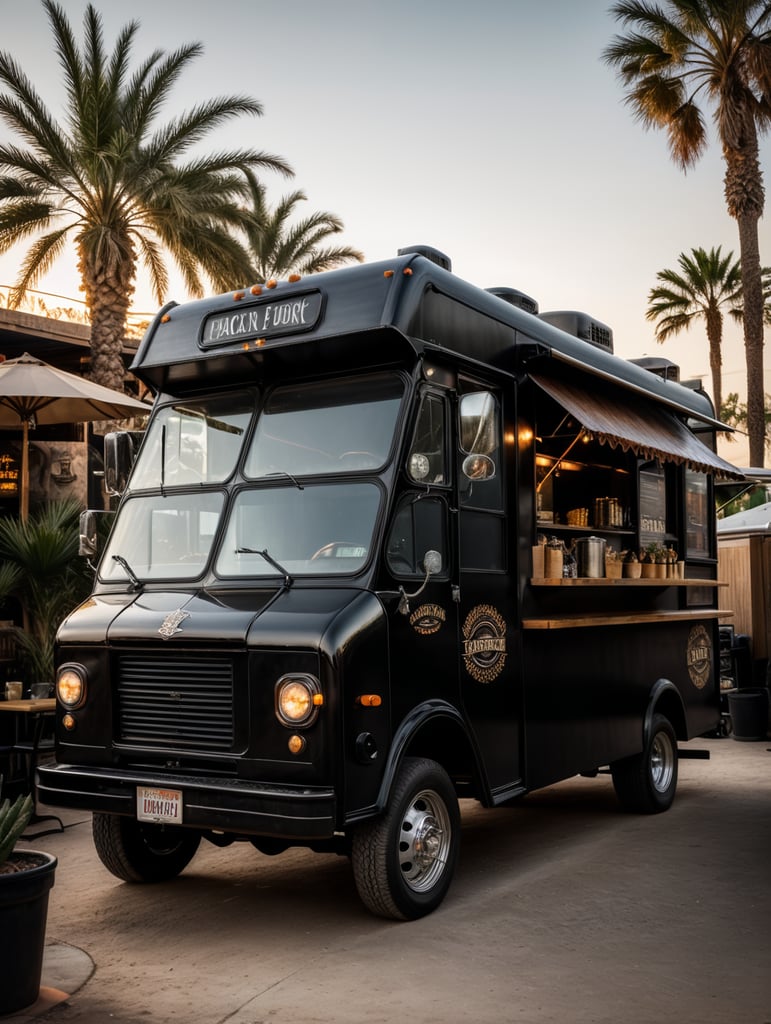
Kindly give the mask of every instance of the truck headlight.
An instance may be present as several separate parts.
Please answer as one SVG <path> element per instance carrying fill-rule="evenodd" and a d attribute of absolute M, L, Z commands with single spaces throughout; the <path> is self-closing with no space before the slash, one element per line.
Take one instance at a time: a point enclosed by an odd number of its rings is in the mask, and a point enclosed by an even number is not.
<path fill-rule="evenodd" d="M 319 708 L 324 704 L 319 682 L 314 676 L 307 674 L 286 674 L 279 679 L 275 688 L 275 710 L 277 717 L 282 724 L 294 728 L 304 728 L 313 724 L 318 716 Z"/>
<path fill-rule="evenodd" d="M 70 709 L 78 707 L 85 701 L 86 693 L 86 671 L 84 667 L 73 663 L 61 665 L 58 671 L 56 683 L 56 695 L 60 703 Z"/>

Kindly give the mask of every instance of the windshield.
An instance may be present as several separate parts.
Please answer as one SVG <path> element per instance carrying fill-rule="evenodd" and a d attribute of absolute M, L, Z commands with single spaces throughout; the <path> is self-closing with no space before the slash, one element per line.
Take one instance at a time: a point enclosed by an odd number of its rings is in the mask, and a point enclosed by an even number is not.
<path fill-rule="evenodd" d="M 200 493 L 181 493 L 127 498 L 114 525 L 100 568 L 100 578 L 113 582 L 131 580 L 131 574 L 141 580 L 166 579 L 192 579 L 200 576 L 206 565 L 224 502 L 224 494 L 220 491 Z"/>
<path fill-rule="evenodd" d="M 301 488 L 290 485 L 241 491 L 235 500 L 215 567 L 216 574 L 223 577 L 249 576 L 314 575 L 358 572 L 369 556 L 381 495 L 380 487 L 371 482 L 340 482 L 333 484 L 306 485 Z"/>
<path fill-rule="evenodd" d="M 394 438 L 395 426 L 403 390 L 402 382 L 397 376 L 384 374 L 365 378 L 357 378 L 301 387 L 279 388 L 272 393 L 262 414 L 246 459 L 245 476 L 252 478 L 262 478 L 283 473 L 295 476 L 363 471 L 381 468 L 386 463 Z"/>
<path fill-rule="evenodd" d="M 247 395 L 241 394 L 202 401 L 180 403 L 160 409 L 152 421 L 130 481 L 130 490 L 197 485 L 222 482 L 232 475 L 253 410 L 253 399 Z"/>

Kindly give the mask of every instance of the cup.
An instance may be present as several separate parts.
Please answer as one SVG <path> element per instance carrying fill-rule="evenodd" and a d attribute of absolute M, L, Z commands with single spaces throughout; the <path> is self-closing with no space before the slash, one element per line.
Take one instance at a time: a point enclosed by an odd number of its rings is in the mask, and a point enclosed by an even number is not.
<path fill-rule="evenodd" d="M 22 699 L 23 687 L 23 683 L 20 681 L 10 681 L 5 683 L 5 696 L 7 701 Z"/>

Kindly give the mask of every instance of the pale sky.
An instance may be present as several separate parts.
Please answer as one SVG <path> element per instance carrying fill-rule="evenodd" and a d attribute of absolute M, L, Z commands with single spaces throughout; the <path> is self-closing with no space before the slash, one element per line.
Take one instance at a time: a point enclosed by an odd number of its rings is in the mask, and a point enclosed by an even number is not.
<path fill-rule="evenodd" d="M 211 148 L 249 146 L 282 155 L 297 172 L 291 183 L 274 174 L 263 176 L 272 200 L 297 187 L 308 194 L 307 212 L 328 209 L 342 218 L 346 228 L 342 241 L 362 250 L 369 261 L 388 257 L 414 242 L 433 245 L 451 256 L 454 273 L 480 286 L 508 285 L 535 297 L 542 310 L 568 309 L 586 312 L 613 328 L 616 353 L 628 358 L 659 354 L 680 364 L 683 377 L 703 376 L 710 391 L 706 337 L 701 327 L 659 346 L 644 313 L 657 270 L 677 265 L 678 254 L 698 246 L 739 253 L 737 227 L 724 209 L 722 161 L 717 143 L 687 176 L 671 162 L 663 134 L 644 131 L 623 103 L 621 86 L 599 55 L 618 29 L 605 0 L 352 0 L 215 0 L 96 0 L 104 19 L 106 48 L 111 52 L 118 29 L 134 18 L 141 24 L 133 59 L 193 41 L 203 42 L 206 51 L 177 84 L 167 117 L 209 96 L 246 93 L 263 103 L 264 117 L 241 120 L 212 135 Z M 0 48 L 14 54 L 51 110 L 58 112 L 64 96 L 47 20 L 39 0 L 0 0 Z M 744 353 L 740 330 L 726 323 L 723 392 L 745 390 Z M 77 298 L 78 275 L 73 265 L 61 267 L 40 287 Z M 61 0 L 79 39 L 85 2 Z M 0 256 L 0 286 L 14 281 L 19 256 Z M 144 281 L 139 283 L 133 307 L 149 313 L 157 308 Z M 768 215 L 761 224 L 761 260 L 771 265 Z M 768 179 L 771 141 L 762 141 L 762 158 Z M 184 302 L 184 290 L 176 277 L 169 297 Z M 766 345 L 766 391 L 771 391 L 771 356 Z M 738 463 L 742 457 L 735 444 L 723 454 Z"/>

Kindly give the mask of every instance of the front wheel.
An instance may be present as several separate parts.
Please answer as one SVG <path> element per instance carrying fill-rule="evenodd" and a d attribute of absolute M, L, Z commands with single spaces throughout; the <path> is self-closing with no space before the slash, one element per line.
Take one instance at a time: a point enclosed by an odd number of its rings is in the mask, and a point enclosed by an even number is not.
<path fill-rule="evenodd" d="M 452 783 L 443 768 L 434 761 L 421 758 L 406 758 L 397 778 L 388 808 L 381 817 L 360 827 L 353 836 L 352 861 L 355 881 L 360 897 L 369 910 L 378 915 L 399 920 L 413 920 L 430 913 L 441 903 L 449 888 L 458 858 L 460 823 L 458 802 Z"/>
<path fill-rule="evenodd" d="M 652 720 L 649 734 L 643 752 L 610 765 L 614 787 L 618 797 L 625 809 L 639 813 L 658 813 L 669 809 L 674 800 L 677 785 L 678 771 L 677 743 L 675 731 L 669 720 L 661 714 L 655 714 Z"/>
<path fill-rule="evenodd" d="M 132 882 L 154 882 L 165 881 L 175 877 L 186 867 L 198 849 L 200 838 L 198 834 L 176 826 L 144 823 L 128 817 L 103 813 L 94 813 L 92 828 L 94 844 L 100 860 L 111 873 L 122 880 Z"/>

